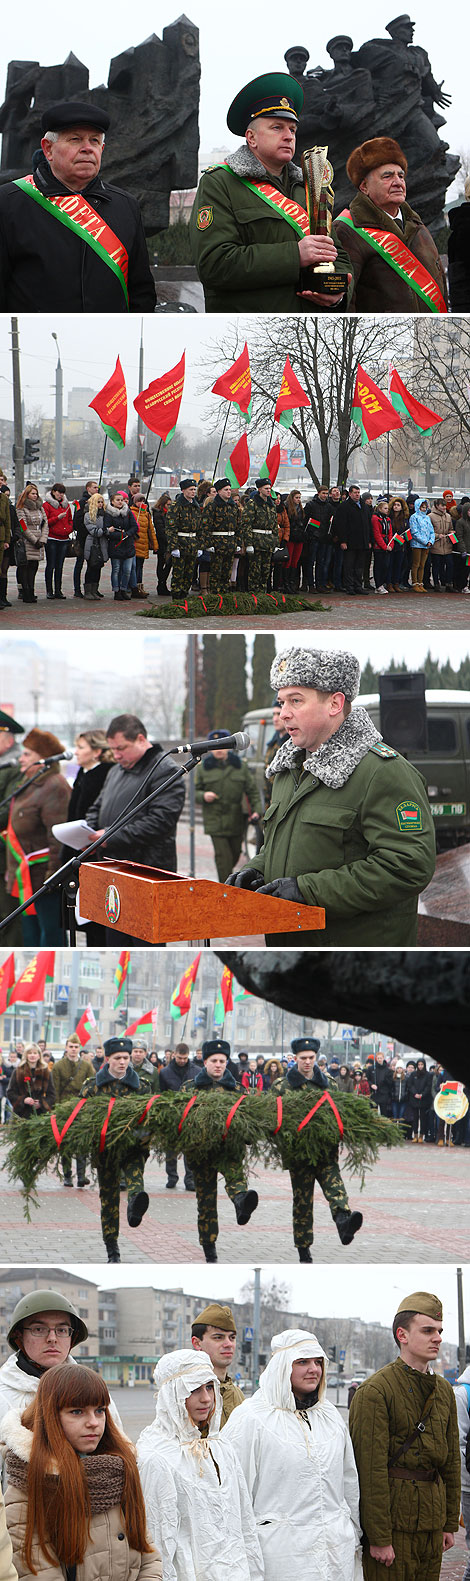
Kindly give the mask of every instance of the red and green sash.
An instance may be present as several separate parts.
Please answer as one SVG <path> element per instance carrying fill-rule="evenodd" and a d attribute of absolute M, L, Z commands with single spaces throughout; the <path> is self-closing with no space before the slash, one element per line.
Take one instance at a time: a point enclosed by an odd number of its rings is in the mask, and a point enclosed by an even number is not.
<path fill-rule="evenodd" d="M 33 893 L 30 871 L 31 867 L 48 861 L 50 854 L 49 848 L 42 848 L 26 855 L 12 826 L 10 809 L 7 830 L 2 832 L 1 836 L 15 863 L 16 871 L 15 877 L 11 892 L 14 898 L 18 898 L 21 904 L 25 901 L 32 899 Z M 34 903 L 28 907 L 26 915 L 36 914 Z"/>
<path fill-rule="evenodd" d="M 18 179 L 13 183 L 56 218 L 83 241 L 85 241 L 108 266 L 118 278 L 124 293 L 128 309 L 129 303 L 127 282 L 128 278 L 128 254 L 123 244 L 112 230 L 81 194 L 70 193 L 50 198 L 44 196 L 35 185 L 33 175 Z"/>
<path fill-rule="evenodd" d="M 308 215 L 305 209 L 293 199 L 281 192 L 269 182 L 254 182 L 245 177 L 241 176 L 227 164 L 210 166 L 210 169 L 221 168 L 227 170 L 264 201 L 268 206 L 280 213 L 296 231 L 299 235 L 304 236 L 311 235 Z"/>
<path fill-rule="evenodd" d="M 364 227 L 356 225 L 350 212 L 347 208 L 339 215 L 336 223 L 341 221 L 367 242 L 397 273 L 426 304 L 430 311 L 440 313 L 447 313 L 448 309 L 439 286 L 425 266 L 421 263 L 399 237 L 388 231 L 373 227 Z"/>

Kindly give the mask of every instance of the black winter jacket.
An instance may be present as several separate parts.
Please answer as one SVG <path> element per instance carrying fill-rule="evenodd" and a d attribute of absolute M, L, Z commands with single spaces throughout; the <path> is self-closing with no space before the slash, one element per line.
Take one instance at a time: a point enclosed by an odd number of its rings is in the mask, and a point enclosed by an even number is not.
<path fill-rule="evenodd" d="M 176 826 L 183 807 L 185 795 L 183 784 L 179 780 L 161 794 L 156 795 L 151 803 L 141 811 L 139 798 L 130 812 L 126 824 L 109 839 L 103 849 L 103 856 L 138 862 L 176 872 Z M 127 770 L 116 764 L 108 775 L 102 791 L 87 813 L 87 821 L 94 830 L 110 826 L 137 792 L 153 762 L 152 775 L 142 795 L 143 799 L 162 785 L 176 767 L 174 759 L 164 756 L 158 743 L 151 746 L 132 768 Z"/>
<path fill-rule="evenodd" d="M 185 1065 L 178 1065 L 173 1058 L 167 1066 L 163 1066 L 159 1073 L 159 1089 L 163 1095 L 169 1091 L 178 1091 L 182 1085 L 193 1079 L 194 1073 L 194 1067 L 189 1057 Z"/>
<path fill-rule="evenodd" d="M 340 543 L 346 543 L 348 549 L 359 551 L 369 548 L 369 527 L 361 506 L 349 498 L 339 505 L 336 512 L 334 528 L 336 540 Z"/>

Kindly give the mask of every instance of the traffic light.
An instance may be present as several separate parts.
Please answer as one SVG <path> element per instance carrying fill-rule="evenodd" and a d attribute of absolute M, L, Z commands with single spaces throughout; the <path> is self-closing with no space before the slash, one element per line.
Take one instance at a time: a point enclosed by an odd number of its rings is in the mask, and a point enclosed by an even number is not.
<path fill-rule="evenodd" d="M 247 1340 L 243 1339 L 241 1346 L 241 1358 L 244 1363 L 247 1359 L 251 1354 L 252 1348 L 252 1344 L 251 1340 Z"/>
<path fill-rule="evenodd" d="M 328 1356 L 331 1361 L 336 1362 L 337 1358 L 337 1349 L 336 1344 L 327 1348 Z"/>
<path fill-rule="evenodd" d="M 147 476 L 150 474 L 154 466 L 155 456 L 144 449 L 143 453 L 142 464 L 143 474 Z"/>
<path fill-rule="evenodd" d="M 63 1017 L 68 1015 L 69 1011 L 69 1007 L 67 1001 L 56 1001 L 55 1006 L 55 1015 L 58 1017 Z"/>
<path fill-rule="evenodd" d="M 37 461 L 39 457 L 40 447 L 40 441 L 38 440 L 25 439 L 24 446 L 24 463 L 27 465 Z"/>

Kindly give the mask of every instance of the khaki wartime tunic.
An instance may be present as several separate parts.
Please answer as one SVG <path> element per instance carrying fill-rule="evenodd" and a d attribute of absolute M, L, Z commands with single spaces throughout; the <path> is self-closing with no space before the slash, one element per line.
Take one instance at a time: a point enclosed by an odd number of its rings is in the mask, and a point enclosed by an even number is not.
<path fill-rule="evenodd" d="M 235 1408 L 244 1402 L 245 1397 L 242 1390 L 239 1387 L 228 1375 L 223 1382 L 219 1382 L 220 1389 L 222 1397 L 222 1411 L 220 1421 L 220 1428 L 222 1428 Z"/>
<path fill-rule="evenodd" d="M 91 1059 L 81 1055 L 76 1062 L 70 1060 L 65 1053 L 61 1059 L 54 1064 L 52 1075 L 56 1104 L 80 1094 L 85 1080 L 94 1081 L 95 1073 Z"/>
<path fill-rule="evenodd" d="M 460 1461 L 458 1426 L 454 1393 L 448 1381 L 430 1373 L 422 1373 L 406 1365 L 400 1358 L 384 1367 L 357 1389 L 351 1404 L 349 1424 L 360 1481 L 361 1521 L 368 1547 L 393 1545 L 403 1558 L 392 1568 L 392 1576 L 398 1578 L 406 1567 L 407 1548 L 418 1534 L 454 1532 L 458 1529 L 460 1502 Z M 424 1413 L 426 1426 L 396 1463 L 412 1473 L 417 1468 L 435 1473 L 433 1481 L 403 1480 L 390 1474 L 389 1462 L 412 1434 Z M 365 1576 L 382 1574 L 384 1567 L 369 1557 L 370 1570 L 365 1563 Z M 428 1570 L 424 1564 L 413 1573 L 428 1577 Z M 437 1576 L 440 1570 L 441 1554 L 439 1550 Z M 429 1417 L 426 1411 L 431 1398 L 432 1402 Z"/>
<path fill-rule="evenodd" d="M 352 311 L 377 313 L 425 313 L 431 311 L 423 299 L 392 266 L 365 238 L 357 234 L 339 216 L 335 223 L 340 244 L 348 250 L 354 274 L 354 292 L 350 303 Z M 447 286 L 439 254 L 430 232 L 413 209 L 405 201 L 401 206 L 405 227 L 376 206 L 366 194 L 358 192 L 350 204 L 350 212 L 356 226 L 377 228 L 388 231 L 399 238 L 436 281 L 447 304 Z"/>
<path fill-rule="evenodd" d="M 379 739 L 368 750 L 343 784 L 334 789 L 303 769 L 303 752 L 293 754 L 291 766 L 274 774 L 272 802 L 264 817 L 264 845 L 249 865 L 264 872 L 266 884 L 284 876 L 295 877 L 305 903 L 326 908 L 326 930 L 302 934 L 302 944 L 321 946 L 334 945 L 414 945 L 417 941 L 417 910 L 419 894 L 431 880 L 435 867 L 435 839 L 433 821 L 423 778 L 413 766 Z M 269 944 L 293 944 L 293 934 L 266 936 Z"/>

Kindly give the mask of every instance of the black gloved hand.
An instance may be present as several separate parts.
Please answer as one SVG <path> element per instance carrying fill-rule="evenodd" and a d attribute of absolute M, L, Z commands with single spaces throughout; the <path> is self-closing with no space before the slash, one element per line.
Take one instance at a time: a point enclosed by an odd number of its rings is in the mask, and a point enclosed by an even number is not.
<path fill-rule="evenodd" d="M 296 879 L 286 877 L 275 881 L 262 887 L 260 893 L 272 895 L 275 898 L 287 900 L 299 904 L 306 904 L 305 900 L 298 886 Z"/>
<path fill-rule="evenodd" d="M 260 888 L 264 885 L 264 874 L 257 869 L 248 866 L 242 869 L 235 870 L 225 881 L 226 885 L 256 890 Z"/>

